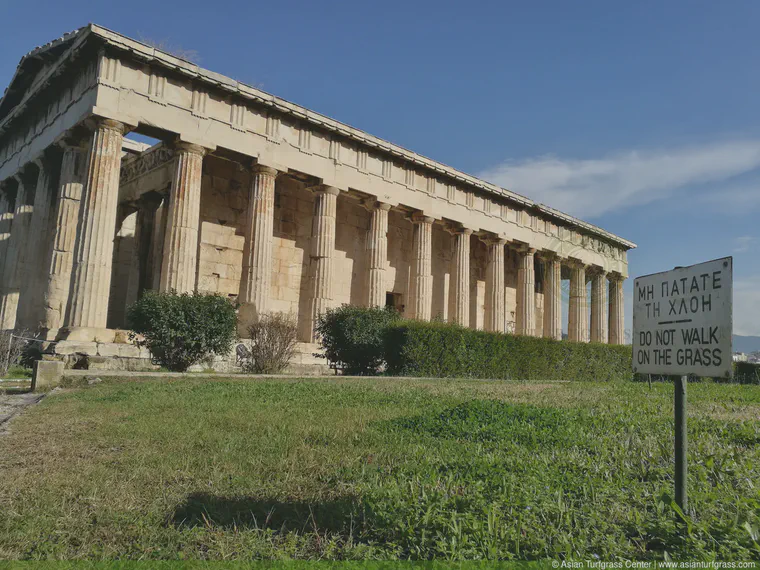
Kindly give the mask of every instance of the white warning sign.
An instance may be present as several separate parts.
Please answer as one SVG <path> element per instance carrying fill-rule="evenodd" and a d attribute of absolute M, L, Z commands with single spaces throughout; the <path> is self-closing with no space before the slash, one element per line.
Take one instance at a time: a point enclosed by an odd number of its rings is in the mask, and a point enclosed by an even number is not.
<path fill-rule="evenodd" d="M 732 373 L 732 257 L 725 258 L 636 278 L 634 282 L 633 327 L 633 370 L 639 373 L 677 376 L 692 374 L 703 377 L 730 377 Z"/>

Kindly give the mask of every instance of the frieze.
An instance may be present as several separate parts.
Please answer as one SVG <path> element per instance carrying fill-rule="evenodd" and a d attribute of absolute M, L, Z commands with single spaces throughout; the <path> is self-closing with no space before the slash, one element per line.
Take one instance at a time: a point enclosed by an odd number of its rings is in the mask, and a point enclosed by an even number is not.
<path fill-rule="evenodd" d="M 171 149 L 163 145 L 159 145 L 147 151 L 132 159 L 123 162 L 120 172 L 120 184 L 126 184 L 154 170 L 163 165 L 172 159 L 173 153 Z"/>

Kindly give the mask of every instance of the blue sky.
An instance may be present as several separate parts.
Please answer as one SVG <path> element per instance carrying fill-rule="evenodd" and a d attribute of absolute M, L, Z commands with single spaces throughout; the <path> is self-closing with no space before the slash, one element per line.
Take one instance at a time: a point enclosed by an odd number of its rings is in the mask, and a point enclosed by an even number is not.
<path fill-rule="evenodd" d="M 760 43 L 757 39 L 760 3 L 751 1 L 527 2 L 297 2 L 51 1 L 23 2 L 0 0 L 0 16 L 6 24 L 0 37 L 0 85 L 7 85 L 22 54 L 90 21 L 132 37 L 164 42 L 169 48 L 195 51 L 200 65 L 248 83 L 587 220 L 639 244 L 629 256 L 631 277 L 729 255 L 734 255 L 735 333 L 760 335 L 760 110 Z"/>

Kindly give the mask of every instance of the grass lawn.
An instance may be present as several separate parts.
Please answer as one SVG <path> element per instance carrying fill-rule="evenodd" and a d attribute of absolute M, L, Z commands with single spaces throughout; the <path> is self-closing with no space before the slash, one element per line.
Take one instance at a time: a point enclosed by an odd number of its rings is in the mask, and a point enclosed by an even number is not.
<path fill-rule="evenodd" d="M 293 558 L 363 559 L 371 558 L 636 559 L 758 559 L 760 555 L 760 387 L 707 384 L 689 385 L 689 510 L 687 535 L 679 537 L 672 505 L 672 385 L 591 383 L 531 384 L 471 381 L 378 379 L 209 380 L 189 379 L 136 381 L 108 380 L 93 386 L 68 389 L 47 398 L 12 421 L 10 433 L 0 437 L 0 558 L 199 558 L 212 559 Z"/>

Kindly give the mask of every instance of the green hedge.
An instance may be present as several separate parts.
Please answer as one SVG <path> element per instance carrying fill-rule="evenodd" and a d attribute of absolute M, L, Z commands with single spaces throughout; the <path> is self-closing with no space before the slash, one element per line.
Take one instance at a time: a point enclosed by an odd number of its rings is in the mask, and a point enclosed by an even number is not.
<path fill-rule="evenodd" d="M 760 384 L 760 364 L 758 364 L 747 362 L 734 362 L 734 375 L 733 382 L 744 384 Z"/>
<path fill-rule="evenodd" d="M 632 347 L 589 343 L 579 343 L 473 330 L 449 324 L 412 321 L 404 321 L 387 327 L 384 338 L 388 374 L 423 377 L 466 377 L 513 380 L 566 380 L 577 381 L 630 379 L 632 375 Z"/>

